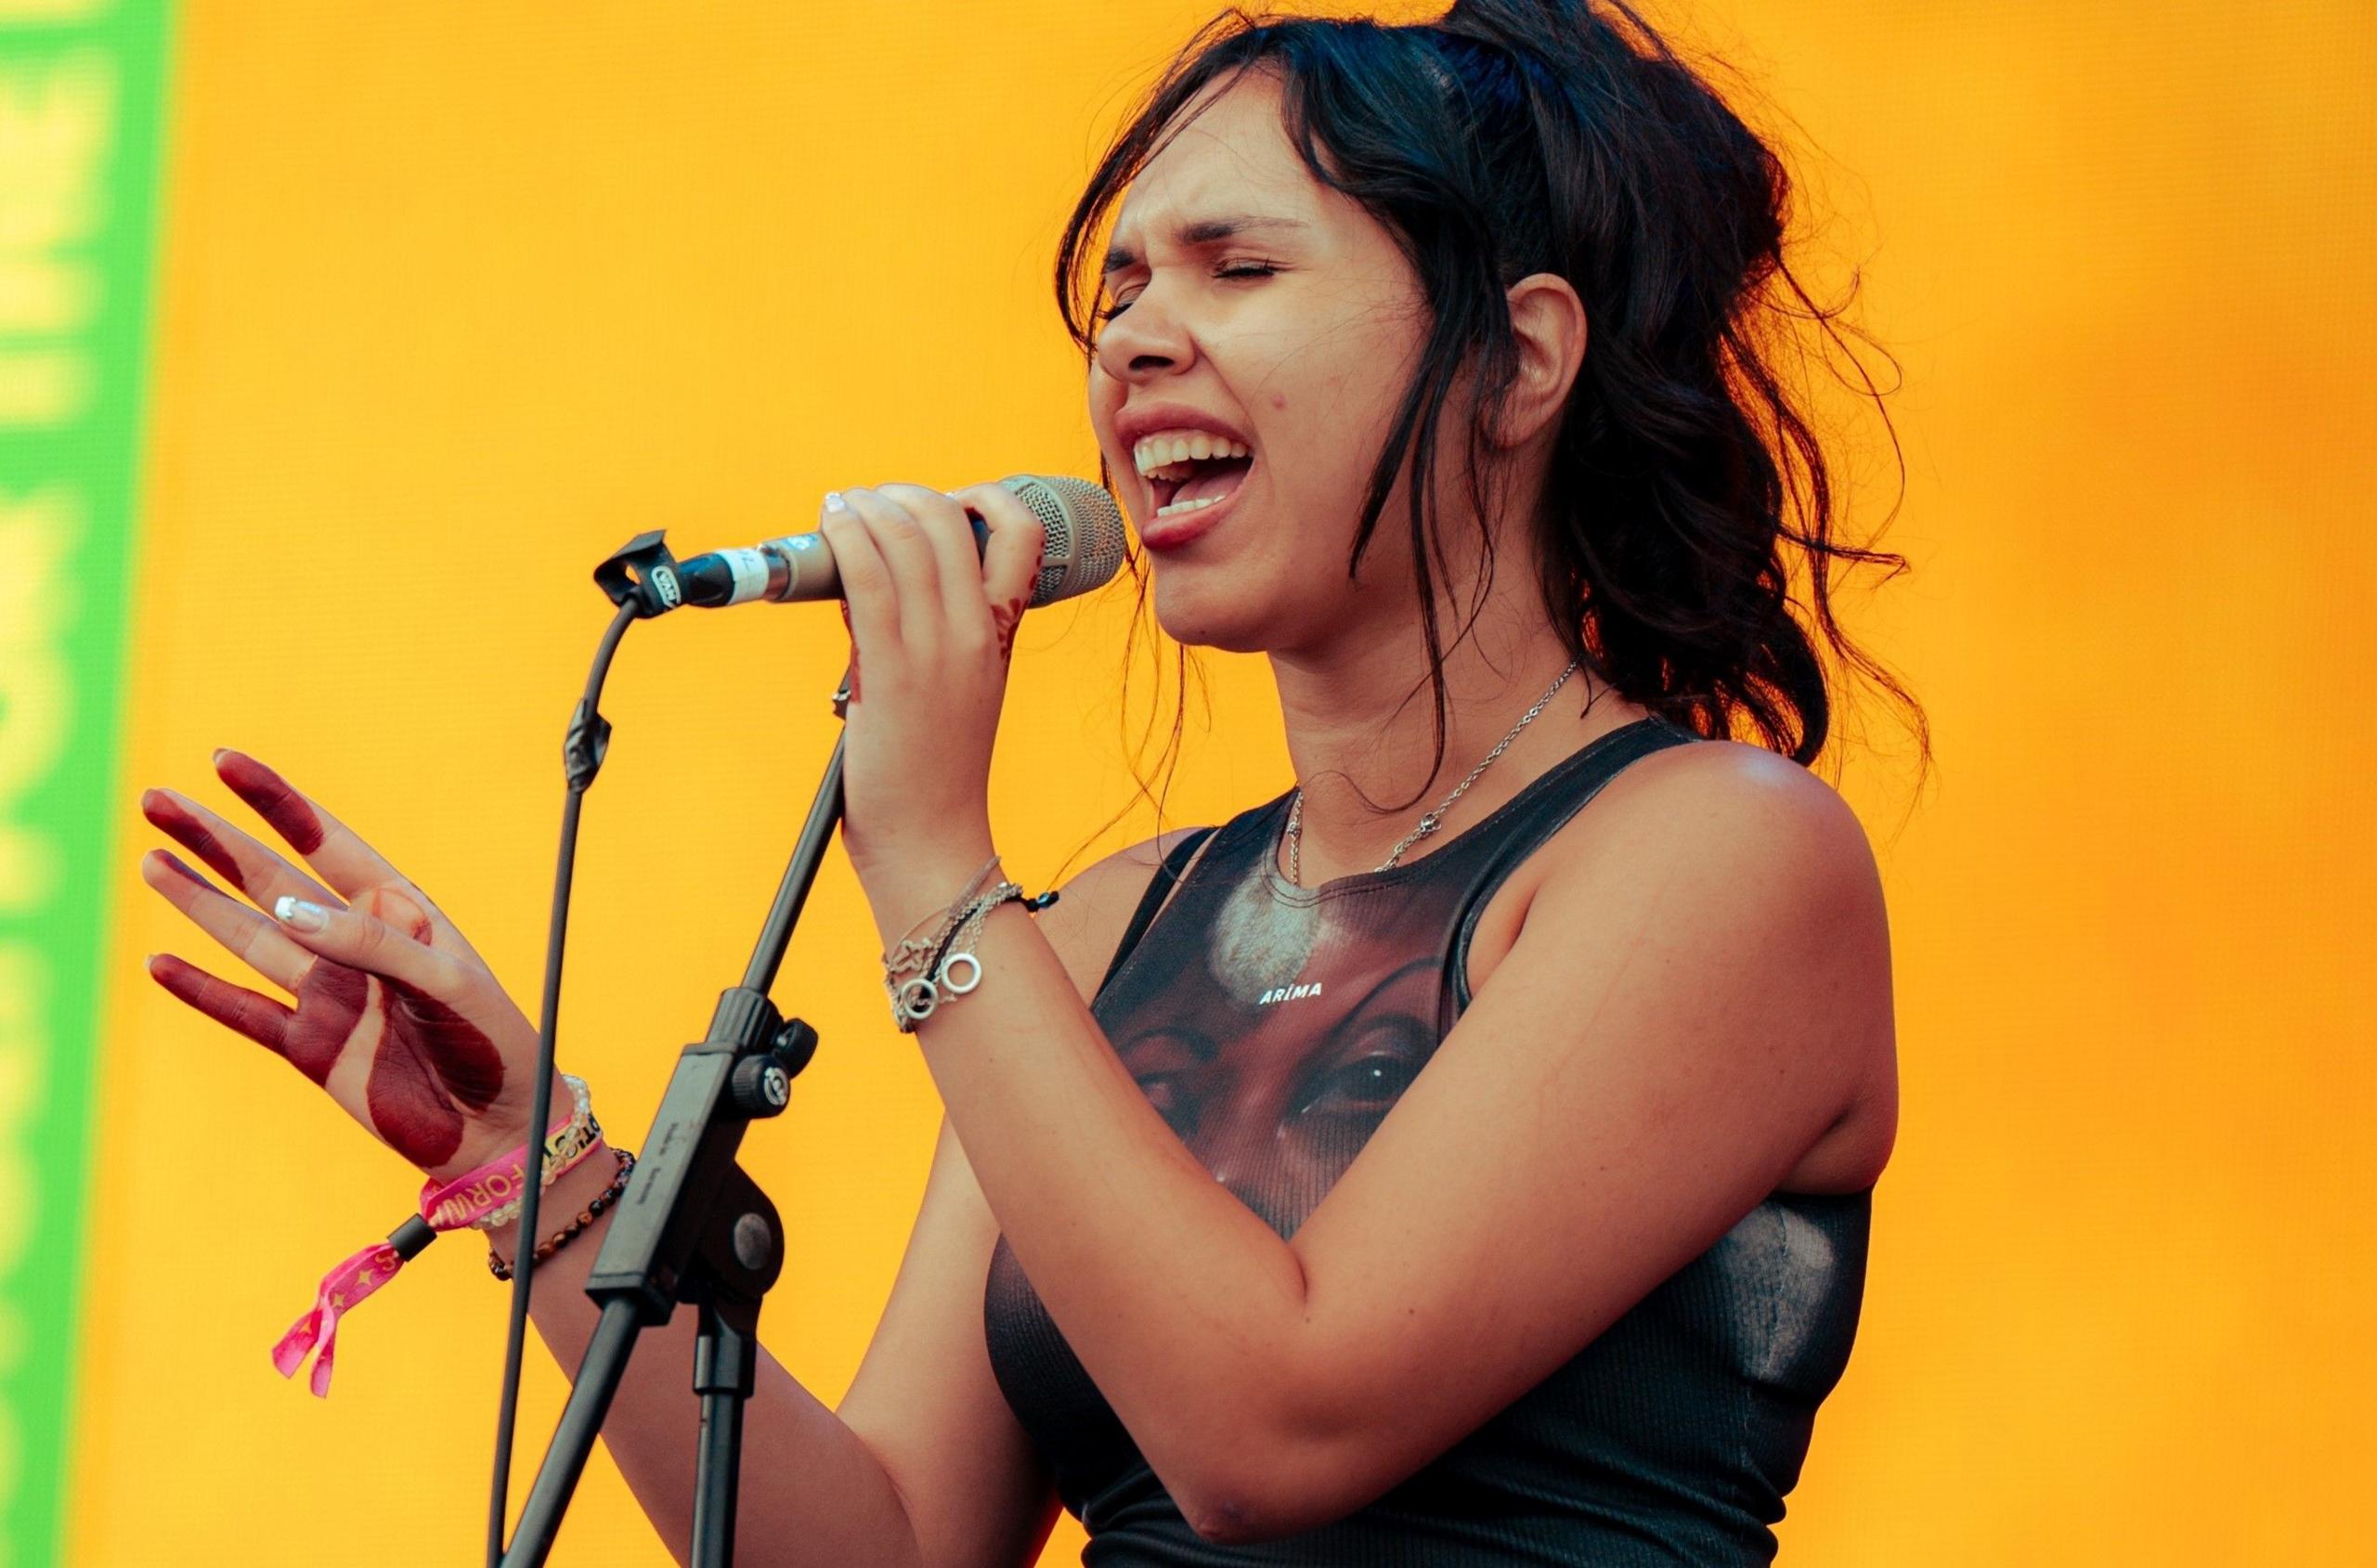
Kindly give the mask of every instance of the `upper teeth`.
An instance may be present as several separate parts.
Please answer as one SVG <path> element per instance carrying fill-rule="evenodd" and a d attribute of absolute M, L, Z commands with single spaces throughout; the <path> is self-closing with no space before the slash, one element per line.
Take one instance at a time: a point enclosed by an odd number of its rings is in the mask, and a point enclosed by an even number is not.
<path fill-rule="evenodd" d="M 1251 457 L 1250 447 L 1207 431 L 1183 429 L 1157 433 L 1137 442 L 1132 450 L 1135 466 L 1142 478 L 1184 479 L 1186 475 L 1161 472 L 1192 459 Z"/>

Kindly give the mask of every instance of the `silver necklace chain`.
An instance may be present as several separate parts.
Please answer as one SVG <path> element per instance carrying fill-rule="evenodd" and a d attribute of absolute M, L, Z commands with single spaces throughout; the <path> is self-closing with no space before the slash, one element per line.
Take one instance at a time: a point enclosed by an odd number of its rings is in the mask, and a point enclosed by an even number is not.
<path fill-rule="evenodd" d="M 1418 824 L 1396 844 L 1376 871 L 1382 872 L 1394 868 L 1409 849 L 1438 829 L 1446 813 L 1479 776 L 1510 746 L 1523 730 L 1544 711 L 1579 665 L 1573 658 L 1552 684 L 1446 797 L 1420 819 Z M 1295 790 L 1284 833 L 1288 852 L 1289 882 L 1301 887 L 1300 857 L 1302 790 L 1300 786 Z"/>

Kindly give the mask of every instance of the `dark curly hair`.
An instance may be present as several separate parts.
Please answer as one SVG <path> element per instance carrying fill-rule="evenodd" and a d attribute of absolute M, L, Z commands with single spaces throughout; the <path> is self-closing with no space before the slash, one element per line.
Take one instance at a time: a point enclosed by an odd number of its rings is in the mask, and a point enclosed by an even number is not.
<path fill-rule="evenodd" d="M 1433 25 L 1222 11 L 1185 44 L 1099 162 L 1067 224 L 1054 269 L 1059 312 L 1084 355 L 1093 355 L 1098 298 L 1093 243 L 1123 193 L 1207 87 L 1266 68 L 1281 78 L 1284 130 L 1317 181 L 1355 200 L 1386 228 L 1416 271 L 1432 319 L 1422 356 L 1373 470 L 1347 572 L 1368 549 L 1407 452 L 1411 456 L 1409 538 L 1418 570 L 1440 768 L 1445 749 L 1444 643 L 1433 586 L 1445 556 L 1431 518 L 1433 442 L 1460 375 L 1475 371 L 1471 466 L 1481 528 L 1500 479 L 1482 437 L 1513 383 L 1518 357 L 1504 292 L 1526 275 L 1553 272 L 1576 288 L 1589 322 L 1588 348 L 1561 421 L 1535 524 L 1543 607 L 1576 658 L 1605 687 L 1703 735 L 1746 738 L 1812 765 L 1833 732 L 1831 674 L 1862 673 L 1900 705 L 1928 761 L 1928 732 L 1920 706 L 1890 672 L 1849 639 L 1834 616 L 1835 574 L 1847 564 L 1905 570 L 1904 558 L 1836 538 L 1834 486 L 1818 437 L 1773 367 L 1794 321 L 1814 321 L 1838 343 L 1840 307 L 1819 306 L 1783 258 L 1791 185 L 1781 160 L 1628 4 L 1461 0 Z M 1188 667 L 1183 651 L 1168 754 L 1180 739 Z M 1136 553 L 1130 562 L 1144 613 L 1148 577 Z"/>

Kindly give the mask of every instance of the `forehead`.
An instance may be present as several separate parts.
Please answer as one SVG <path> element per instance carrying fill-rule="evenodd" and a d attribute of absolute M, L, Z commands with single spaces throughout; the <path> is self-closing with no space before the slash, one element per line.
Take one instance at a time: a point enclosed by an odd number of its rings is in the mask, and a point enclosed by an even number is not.
<path fill-rule="evenodd" d="M 1280 87 L 1272 73 L 1255 70 L 1229 88 L 1210 91 L 1182 114 L 1182 126 L 1137 175 L 1118 209 L 1114 230 L 1116 239 L 1138 250 L 1137 240 L 1158 237 L 1176 223 L 1214 213 L 1249 211 L 1308 219 L 1318 217 L 1318 188 L 1280 124 Z"/>

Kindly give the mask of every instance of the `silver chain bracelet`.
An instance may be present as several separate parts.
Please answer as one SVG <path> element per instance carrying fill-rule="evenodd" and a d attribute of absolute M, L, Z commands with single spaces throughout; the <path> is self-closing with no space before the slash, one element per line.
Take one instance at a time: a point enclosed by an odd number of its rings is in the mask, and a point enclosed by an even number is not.
<path fill-rule="evenodd" d="M 976 895 L 986 867 L 944 914 L 944 920 L 933 938 L 904 940 L 885 961 L 885 984 L 896 1029 L 909 1034 L 947 998 L 969 993 L 981 981 L 982 965 L 972 947 L 990 914 L 1003 903 L 1017 900 L 1033 914 L 1056 901 L 1058 895 L 1053 891 L 1035 898 L 1027 896 L 1020 884 L 1006 880 Z"/>

